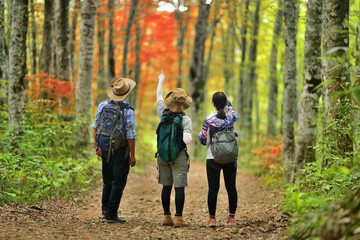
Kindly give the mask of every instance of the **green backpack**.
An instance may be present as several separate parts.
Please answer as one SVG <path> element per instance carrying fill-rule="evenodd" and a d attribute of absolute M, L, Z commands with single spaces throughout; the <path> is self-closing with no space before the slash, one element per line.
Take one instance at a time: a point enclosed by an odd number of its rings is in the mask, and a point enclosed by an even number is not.
<path fill-rule="evenodd" d="M 171 113 L 167 110 L 165 110 L 161 118 L 161 120 L 156 131 L 157 137 L 157 152 L 161 159 L 167 162 L 174 162 L 181 150 L 185 149 L 186 145 L 183 141 L 183 133 L 182 122 L 183 114 L 175 114 Z"/>

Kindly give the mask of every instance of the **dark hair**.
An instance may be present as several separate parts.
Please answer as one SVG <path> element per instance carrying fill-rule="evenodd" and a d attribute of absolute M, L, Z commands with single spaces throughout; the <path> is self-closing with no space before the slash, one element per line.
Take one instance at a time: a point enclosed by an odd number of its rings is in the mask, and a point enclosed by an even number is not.
<path fill-rule="evenodd" d="M 215 107 L 218 111 L 217 116 L 217 118 L 222 119 L 226 119 L 227 117 L 225 112 L 224 109 L 227 103 L 227 98 L 224 92 L 215 92 L 212 98 L 212 102 L 213 102 Z"/>

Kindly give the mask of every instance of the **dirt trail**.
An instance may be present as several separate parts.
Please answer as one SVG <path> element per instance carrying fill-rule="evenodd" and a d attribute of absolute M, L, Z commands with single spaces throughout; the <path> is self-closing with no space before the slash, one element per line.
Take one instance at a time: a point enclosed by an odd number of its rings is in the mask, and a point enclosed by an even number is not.
<path fill-rule="evenodd" d="M 156 164 L 148 164 L 146 174 L 138 174 L 130 173 L 120 207 L 120 217 L 127 219 L 127 224 L 107 224 L 101 223 L 101 212 L 100 207 L 101 185 L 84 194 L 82 198 L 82 203 L 77 203 L 62 201 L 52 201 L 37 205 L 23 207 L 13 206 L 0 207 L 0 239 L 277 239 L 286 239 L 286 222 L 281 220 L 279 207 L 281 200 L 281 195 L 267 188 L 259 178 L 239 172 L 237 176 L 238 206 L 236 215 L 237 225 L 229 227 L 224 225 L 228 207 L 227 196 L 222 177 L 218 200 L 217 214 L 218 228 L 212 229 L 205 226 L 208 217 L 207 206 L 207 187 L 205 163 L 192 163 L 189 176 L 185 202 L 184 217 L 191 225 L 187 228 L 181 228 L 165 227 L 161 225 L 162 217 L 162 210 L 160 196 L 161 188 L 156 179 Z M 175 213 L 174 198 L 174 192 L 173 190 L 171 210 Z"/>

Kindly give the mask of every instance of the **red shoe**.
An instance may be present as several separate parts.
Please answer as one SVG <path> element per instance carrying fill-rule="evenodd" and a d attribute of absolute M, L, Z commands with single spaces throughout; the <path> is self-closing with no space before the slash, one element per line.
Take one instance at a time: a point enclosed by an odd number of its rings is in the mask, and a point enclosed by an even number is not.
<path fill-rule="evenodd" d="M 234 218 L 232 218 L 228 216 L 227 220 L 225 224 L 228 225 L 236 225 L 236 219 Z"/>
<path fill-rule="evenodd" d="M 216 227 L 216 219 L 214 218 L 210 218 L 207 223 L 207 226 L 215 228 L 213 227 Z"/>

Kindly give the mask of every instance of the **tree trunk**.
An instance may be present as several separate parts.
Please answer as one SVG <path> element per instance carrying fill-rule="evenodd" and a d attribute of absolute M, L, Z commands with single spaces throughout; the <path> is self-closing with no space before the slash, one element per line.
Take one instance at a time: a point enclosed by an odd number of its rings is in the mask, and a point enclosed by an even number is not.
<path fill-rule="evenodd" d="M 207 29 L 210 10 L 210 5 L 205 3 L 205 1 L 199 1 L 199 8 L 198 15 L 195 27 L 195 36 L 194 40 L 192 57 L 191 62 L 189 76 L 190 87 L 189 88 L 192 99 L 192 105 L 189 109 L 190 116 L 192 120 L 194 129 L 198 126 L 198 115 L 200 108 L 201 104 L 204 99 L 204 87 L 206 83 L 206 80 L 203 75 L 204 71 L 204 61 L 205 41 L 207 37 Z M 196 157 L 196 145 L 189 149 L 191 157 Z"/>
<path fill-rule="evenodd" d="M 257 41 L 259 25 L 259 18 L 260 0 L 256 0 L 256 8 L 254 16 L 253 28 L 251 44 L 249 51 L 249 69 L 248 76 L 245 82 L 244 103 L 243 107 L 244 115 L 244 126 L 246 130 L 246 136 L 247 142 L 251 144 L 252 139 L 253 127 L 252 119 L 253 99 L 253 95 L 255 94 L 256 88 L 257 75 L 255 72 L 256 68 L 257 48 Z"/>
<path fill-rule="evenodd" d="M 90 149 L 90 145 L 89 142 L 91 134 L 90 129 L 91 116 L 92 98 L 93 67 L 94 63 L 94 34 L 96 15 L 96 0 L 84 0 L 82 4 L 80 30 L 80 47 L 79 64 L 78 79 L 76 93 L 76 119 L 83 122 L 77 127 L 76 142 L 77 150 Z"/>
<path fill-rule="evenodd" d="M 104 6 L 104 4 L 103 0 L 98 0 L 98 12 L 97 16 L 98 16 L 97 26 L 98 24 L 97 31 L 98 59 L 98 71 L 97 88 L 96 105 L 107 99 L 106 91 L 107 83 L 108 82 L 105 76 L 105 62 L 104 58 L 105 48 L 104 44 L 105 42 L 105 21 L 104 19 L 105 15 L 103 10 Z"/>
<path fill-rule="evenodd" d="M 138 85 L 140 82 L 141 64 L 140 60 L 141 42 L 141 33 L 139 20 L 138 13 L 134 24 L 136 25 L 136 30 L 135 37 L 136 35 L 135 44 L 135 63 L 134 76 L 134 80 Z M 133 90 L 133 94 L 130 94 L 129 99 L 129 104 L 135 108 L 137 103 L 137 88 L 134 88 Z"/>
<path fill-rule="evenodd" d="M 297 107 L 297 83 L 296 76 L 297 78 L 296 57 L 297 57 L 296 50 L 297 21 L 298 15 L 296 0 L 284 0 L 284 12 L 285 28 L 284 35 L 286 48 L 285 49 L 285 67 L 284 80 L 283 103 L 283 123 L 282 127 L 283 137 L 283 163 L 285 168 L 284 181 L 285 183 L 290 182 L 291 172 L 293 165 L 295 149 L 294 130 L 294 125 L 296 117 Z"/>
<path fill-rule="evenodd" d="M 52 60 L 51 57 L 53 51 L 52 47 L 52 43 L 53 39 L 52 36 L 53 28 L 52 30 L 52 25 L 54 10 L 54 0 L 45 0 L 45 7 L 43 31 L 43 40 L 41 53 L 40 64 L 40 71 L 43 73 L 50 73 L 50 68 Z"/>
<path fill-rule="evenodd" d="M 0 106 L 1 106 L 7 103 L 7 89 L 9 77 L 8 74 L 8 69 L 9 65 L 8 64 L 8 49 L 5 34 L 6 29 L 5 28 L 5 24 L 0 24 L 0 78 L 2 79 L 0 82 Z M 5 23 L 4 10 L 5 6 L 3 1 L 1 1 L 0 4 L 0 22 Z"/>
<path fill-rule="evenodd" d="M 237 107 L 239 114 L 239 128 L 238 128 L 240 132 L 244 132 L 243 129 L 245 130 L 244 125 L 244 121 L 245 117 L 244 112 L 245 92 L 247 91 L 245 88 L 245 63 L 246 59 L 247 41 L 247 25 L 249 12 L 249 8 L 250 0 L 246 0 L 244 8 L 245 8 L 244 15 L 244 21 L 241 28 L 241 59 L 239 73 L 239 79 L 237 101 Z M 244 137 L 244 133 L 240 133 L 240 137 Z"/>
<path fill-rule="evenodd" d="M 134 17 L 136 12 L 137 4 L 138 0 L 131 0 L 131 4 L 127 21 L 124 37 L 123 44 L 123 54 L 122 73 L 122 77 L 127 77 L 128 75 L 127 64 L 128 66 L 127 60 L 127 56 L 130 38 L 131 36 L 131 28 L 134 22 Z"/>
<path fill-rule="evenodd" d="M 332 57 L 331 61 L 327 59 L 322 61 L 323 81 L 327 83 L 330 79 L 332 82 L 324 87 L 323 102 L 324 100 L 324 136 L 326 139 L 326 148 L 329 154 L 333 154 L 342 158 L 348 156 L 353 150 L 353 141 L 352 114 L 349 105 L 351 102 L 348 95 L 342 94 L 340 97 L 339 94 L 350 86 L 350 79 L 346 67 L 347 58 L 346 53 L 349 46 L 349 35 L 348 28 L 346 23 L 349 19 L 349 0 L 325 0 L 323 7 L 323 24 L 324 29 L 323 38 L 323 51 L 326 57 Z"/>
<path fill-rule="evenodd" d="M 115 64 L 114 53 L 113 34 L 113 28 L 114 8 L 114 0 L 108 0 L 108 9 L 109 17 L 108 21 L 109 21 L 108 27 L 109 31 L 108 36 L 108 51 L 107 58 L 108 80 L 112 80 L 115 76 Z"/>
<path fill-rule="evenodd" d="M 26 45 L 26 41 L 28 21 L 28 0 L 13 0 L 12 17 L 12 29 L 10 38 L 9 61 L 9 72 L 10 76 L 9 89 L 9 101 L 8 105 L 9 113 L 9 129 L 13 136 L 22 135 L 23 131 L 21 124 L 24 120 L 25 85 Z"/>
<path fill-rule="evenodd" d="M 174 11 L 174 16 L 179 25 L 178 34 L 177 44 L 178 64 L 178 68 L 177 85 L 176 83 L 177 88 L 181 88 L 182 71 L 183 59 L 183 52 L 185 35 L 187 28 L 187 21 L 185 18 L 184 20 L 185 14 L 188 14 L 189 11 L 184 12 L 180 12 L 178 8 Z M 178 7 L 181 5 L 179 4 L 178 3 Z"/>
<path fill-rule="evenodd" d="M 56 77 L 59 81 L 63 81 L 70 82 L 72 77 L 71 64 L 70 37 L 69 14 L 69 0 L 55 0 L 55 18 L 56 40 Z M 70 100 L 64 97 L 61 97 L 59 103 L 61 107 L 67 108 L 71 106 Z"/>
<path fill-rule="evenodd" d="M 76 34 L 79 11 L 81 10 L 81 1 L 79 0 L 75 0 L 75 5 L 74 12 L 72 20 L 71 31 L 71 59 L 72 75 L 75 76 L 75 67 L 74 60 L 76 44 Z"/>
<path fill-rule="evenodd" d="M 34 1 L 32 0 L 30 0 L 31 10 L 31 15 L 32 25 L 31 23 L 32 29 L 32 37 L 31 54 L 31 75 L 35 75 L 37 71 L 37 32 L 37 27 L 36 23 L 34 5 Z"/>
<path fill-rule="evenodd" d="M 299 119 L 299 124 L 297 142 L 296 146 L 294 166 L 291 177 L 291 182 L 295 182 L 295 174 L 305 167 L 306 163 L 315 161 L 315 152 L 314 147 L 316 142 L 317 118 L 319 99 L 321 92 L 321 88 L 316 89 L 321 82 L 321 61 L 319 58 L 321 57 L 322 11 L 322 1 L 313 0 L 309 0 L 307 6 L 306 28 L 305 35 L 305 81 L 300 100 Z"/>
<path fill-rule="evenodd" d="M 277 72 L 277 61 L 278 49 L 279 37 L 281 33 L 283 21 L 283 0 L 278 0 L 278 8 L 276 17 L 274 25 L 273 36 L 269 67 L 269 89 L 268 98 L 267 121 L 267 136 L 272 137 L 277 134 L 277 130 L 276 125 L 278 117 L 277 108 L 278 87 Z"/>
<path fill-rule="evenodd" d="M 192 58 L 191 62 L 189 80 L 190 78 L 191 89 L 190 89 L 193 102 L 193 107 L 197 114 L 200 108 L 200 105 L 204 98 L 204 93 L 203 88 L 206 82 L 203 76 L 204 53 L 205 49 L 205 42 L 207 35 L 207 31 L 208 21 L 210 9 L 210 5 L 205 3 L 205 1 L 199 1 L 199 10 L 195 28 L 196 34 L 195 32 L 195 37 L 194 41 Z"/>

